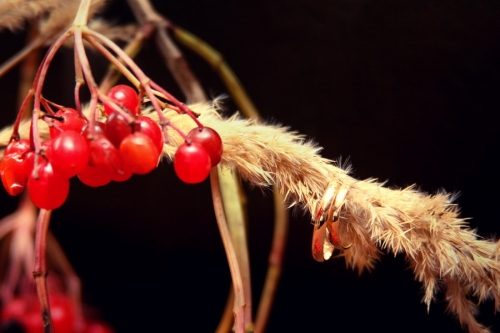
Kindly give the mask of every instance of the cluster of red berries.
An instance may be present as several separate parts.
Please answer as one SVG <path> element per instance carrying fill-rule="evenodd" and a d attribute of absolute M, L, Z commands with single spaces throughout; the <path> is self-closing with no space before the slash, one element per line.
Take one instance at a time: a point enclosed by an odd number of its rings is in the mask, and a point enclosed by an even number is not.
<path fill-rule="evenodd" d="M 24 333 L 39 333 L 44 331 L 42 320 L 40 313 L 40 307 L 36 295 L 27 295 L 23 297 L 17 297 L 11 300 L 3 306 L 0 315 L 0 321 L 2 324 L 0 331 L 14 331 L 14 327 L 20 327 Z M 61 293 L 51 293 L 49 299 L 54 330 L 59 333 L 75 333 L 75 327 L 76 315 L 74 305 L 69 297 Z M 83 331 L 80 333 L 113 333 L 113 330 L 107 325 L 99 321 L 91 320 L 84 320 Z"/>
<path fill-rule="evenodd" d="M 147 174 L 156 168 L 160 159 L 164 142 L 163 132 L 151 118 L 140 115 L 140 102 L 136 91 L 129 86 L 119 85 L 112 88 L 106 95 L 124 110 L 120 113 L 104 102 L 104 110 L 107 115 L 107 123 L 97 122 L 91 132 L 86 118 L 74 109 L 64 108 L 46 117 L 50 119 L 50 139 L 42 143 L 41 153 L 36 160 L 32 144 L 26 139 L 12 140 L 6 148 L 0 166 L 0 174 L 4 187 L 10 195 L 18 195 L 27 187 L 31 199 L 37 207 L 47 209 L 56 209 L 64 203 L 69 193 L 69 179 L 75 175 L 85 184 L 92 187 L 104 186 L 112 181 L 121 182 L 127 180 L 134 174 Z M 192 130 L 186 137 L 186 143 L 180 146 L 174 158 L 174 169 L 180 179 L 191 184 L 203 181 L 209 174 L 210 168 L 218 164 L 222 155 L 222 140 L 215 130 L 207 127 L 199 127 Z M 130 115 L 127 120 L 124 114 Z"/>

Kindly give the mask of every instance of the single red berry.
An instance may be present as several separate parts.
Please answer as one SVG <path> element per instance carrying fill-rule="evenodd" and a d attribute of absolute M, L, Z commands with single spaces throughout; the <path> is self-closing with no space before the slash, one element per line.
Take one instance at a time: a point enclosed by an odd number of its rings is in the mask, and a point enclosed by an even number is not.
<path fill-rule="evenodd" d="M 7 155 L 13 153 L 18 153 L 22 154 L 29 150 L 30 148 L 30 143 L 28 139 L 22 139 L 18 140 L 14 140 L 9 143 L 5 149 L 4 154 L 5 155 Z"/>
<path fill-rule="evenodd" d="M 54 118 L 54 126 L 50 127 L 50 136 L 53 138 L 57 137 L 61 132 L 68 130 L 72 130 L 78 133 L 82 133 L 83 128 L 88 124 L 86 119 L 80 117 L 79 113 L 75 110 L 70 108 L 65 108 L 65 109 L 57 111 L 54 116 L 62 117 L 62 121 L 56 120 Z"/>
<path fill-rule="evenodd" d="M 99 167 L 95 167 L 93 166 L 87 165 L 85 169 L 79 173 L 77 175 L 80 181 L 84 184 L 91 187 L 98 187 L 106 185 L 111 182 L 112 179 L 110 174 L 105 170 Z"/>
<path fill-rule="evenodd" d="M 88 164 L 84 170 L 77 175 L 83 183 L 92 187 L 103 186 L 110 182 L 114 174 L 118 170 L 122 170 L 122 160 L 119 152 L 109 140 L 104 136 L 99 136 L 90 142 L 89 146 L 90 156 Z"/>
<path fill-rule="evenodd" d="M 32 151 L 28 151 L 21 155 L 17 153 L 5 155 L 0 163 L 0 175 L 4 187 L 9 194 L 13 196 L 16 196 L 23 192 L 29 177 L 33 169 L 34 161 L 34 154 Z"/>
<path fill-rule="evenodd" d="M 133 175 L 132 171 L 130 171 L 130 169 L 122 167 L 120 170 L 116 170 L 116 172 L 111 176 L 111 180 L 119 183 L 129 180 Z"/>
<path fill-rule="evenodd" d="M 217 132 L 211 128 L 207 127 L 200 128 L 198 127 L 193 129 L 188 133 L 188 137 L 190 138 L 193 143 L 197 143 L 202 145 L 206 150 L 210 156 L 211 162 L 212 167 L 216 166 L 220 161 L 222 156 L 223 150 L 222 140 Z"/>
<path fill-rule="evenodd" d="M 98 121 L 97 120 L 94 124 L 94 137 L 96 137 L 100 135 L 105 135 L 105 130 L 106 124 L 102 122 Z M 87 139 L 87 141 L 90 141 L 91 138 L 90 137 L 89 124 L 87 124 L 84 128 L 82 134 L 85 139 Z"/>
<path fill-rule="evenodd" d="M 55 171 L 50 163 L 43 158 L 40 158 L 36 173 L 35 169 L 28 180 L 28 192 L 32 201 L 37 207 L 48 210 L 60 207 L 65 201 L 69 193 L 69 179 L 63 173 Z M 38 178 L 34 178 L 37 172 Z"/>
<path fill-rule="evenodd" d="M 211 166 L 210 156 L 203 146 L 197 143 L 193 143 L 189 144 L 185 143 L 178 148 L 174 158 L 174 169 L 178 177 L 183 181 L 189 184 L 193 184 L 201 182 L 207 178 L 210 172 Z"/>
<path fill-rule="evenodd" d="M 134 88 L 126 85 L 117 85 L 110 89 L 106 95 L 114 101 L 120 106 L 129 111 L 133 114 L 137 114 L 139 109 L 139 100 L 137 92 Z M 111 115 L 115 110 L 110 106 L 104 103 L 104 108 L 107 115 Z"/>
<path fill-rule="evenodd" d="M 121 143 L 124 138 L 132 133 L 132 125 L 127 123 L 126 118 L 117 112 L 115 112 L 108 116 L 105 128 L 105 134 L 107 137 L 113 144 L 117 148 L 119 148 Z"/>
<path fill-rule="evenodd" d="M 160 155 L 151 138 L 146 134 L 139 132 L 135 132 L 135 133 L 128 135 L 122 142 L 120 146 L 120 153 L 122 158 L 123 164 L 131 170 L 135 174 L 143 175 L 150 172 L 156 168 Z"/>
<path fill-rule="evenodd" d="M 49 300 L 51 311 L 51 315 L 53 323 L 54 331 L 58 333 L 75 333 L 75 310 L 72 302 L 70 298 L 62 294 L 54 293 L 49 293 Z M 43 332 L 43 327 L 39 304 L 36 302 L 32 309 L 26 313 L 24 315 L 21 321 L 24 326 L 27 333 L 38 333 Z"/>
<path fill-rule="evenodd" d="M 138 116 L 136 123 L 136 130 L 149 136 L 153 141 L 157 149 L 160 153 L 163 151 L 164 139 L 162 131 L 158 124 L 150 118 L 145 116 Z"/>
<path fill-rule="evenodd" d="M 83 169 L 87 166 L 90 156 L 89 147 L 86 139 L 80 134 L 72 130 L 68 130 L 63 132 L 53 140 L 49 159 L 53 167 L 65 173 L 69 178 L 84 170 Z"/>

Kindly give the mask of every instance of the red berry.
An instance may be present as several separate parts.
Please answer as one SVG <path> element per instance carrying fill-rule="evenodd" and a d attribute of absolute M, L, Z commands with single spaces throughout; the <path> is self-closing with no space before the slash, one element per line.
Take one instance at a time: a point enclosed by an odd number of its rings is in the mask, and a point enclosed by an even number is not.
<path fill-rule="evenodd" d="M 55 113 L 55 116 L 62 117 L 63 121 L 54 120 L 54 126 L 50 127 L 50 136 L 53 138 L 57 137 L 61 132 L 68 130 L 72 130 L 78 133 L 82 133 L 83 128 L 88 124 L 86 119 L 80 117 L 79 113 L 75 110 L 70 108 L 66 108 Z"/>
<path fill-rule="evenodd" d="M 44 159 L 40 157 L 38 167 L 38 178 L 34 177 L 35 173 L 34 171 L 28 180 L 28 192 L 33 203 L 38 207 L 44 209 L 55 209 L 61 206 L 65 201 L 69 193 L 69 180 L 63 173 L 55 171 L 50 163 Z"/>
<path fill-rule="evenodd" d="M 97 138 L 91 141 L 89 145 L 90 155 L 89 161 L 87 166 L 83 171 L 78 174 L 78 176 L 83 183 L 92 187 L 103 186 L 110 182 L 112 177 L 116 171 L 122 169 L 122 163 L 119 151 L 113 145 L 105 136 L 98 136 Z"/>
<path fill-rule="evenodd" d="M 9 194 L 13 196 L 16 196 L 22 193 L 33 168 L 34 160 L 34 154 L 32 151 L 28 151 L 22 155 L 17 153 L 5 155 L 0 163 L 0 175 L 4 187 Z"/>
<path fill-rule="evenodd" d="M 132 125 L 127 123 L 126 118 L 117 112 L 113 112 L 108 118 L 106 122 L 105 130 L 105 134 L 107 137 L 116 148 L 119 148 L 122 141 L 125 137 L 132 133 Z"/>
<path fill-rule="evenodd" d="M 127 167 L 129 166 L 123 166 L 120 170 L 116 170 L 114 174 L 112 176 L 112 181 L 119 182 L 123 182 L 131 178 L 133 174 L 133 172 Z"/>
<path fill-rule="evenodd" d="M 104 135 L 105 133 L 105 127 L 106 127 L 105 123 L 98 121 L 97 120 L 94 124 L 94 136 L 96 137 L 99 135 Z M 87 124 L 84 128 L 82 134 L 83 135 L 85 139 L 89 140 L 89 134 L 90 136 L 89 129 L 89 124 Z"/>
<path fill-rule="evenodd" d="M 185 143 L 178 148 L 174 158 L 174 169 L 178 177 L 183 181 L 189 184 L 199 183 L 207 178 L 210 172 L 211 166 L 210 156 L 203 146 L 197 143 L 193 143 L 189 144 Z"/>
<path fill-rule="evenodd" d="M 69 178 L 72 177 L 83 170 L 87 165 L 90 155 L 87 140 L 80 134 L 72 130 L 68 130 L 63 132 L 53 140 L 49 159 L 53 167 L 65 173 Z"/>
<path fill-rule="evenodd" d="M 210 156 L 211 162 L 211 166 L 214 167 L 220 162 L 223 151 L 223 147 L 221 138 L 217 132 L 211 128 L 207 127 L 201 128 L 195 128 L 190 131 L 188 135 L 192 142 L 200 144 L 204 147 Z"/>
<path fill-rule="evenodd" d="M 139 132 L 135 132 L 135 133 L 128 135 L 122 142 L 120 146 L 120 152 L 124 165 L 134 173 L 141 175 L 149 173 L 156 168 L 160 155 L 151 138 L 146 134 Z"/>
<path fill-rule="evenodd" d="M 161 129 L 155 121 L 148 117 L 144 116 L 138 116 L 136 123 L 136 130 L 149 136 L 153 141 L 159 153 L 163 152 L 164 141 L 163 134 Z"/>
<path fill-rule="evenodd" d="M 60 333 L 75 333 L 75 310 L 72 302 L 66 295 L 55 293 L 49 294 L 49 299 L 51 311 L 51 315 L 55 332 Z M 34 307 L 24 314 L 21 320 L 27 333 L 38 333 L 43 332 L 42 316 L 41 318 L 39 303 L 35 302 Z"/>
<path fill-rule="evenodd" d="M 139 100 L 138 95 L 135 89 L 129 86 L 125 85 L 117 85 L 110 89 L 106 95 L 114 101 L 120 106 L 129 111 L 133 114 L 137 114 L 139 107 Z M 115 110 L 110 106 L 104 103 L 104 108 L 107 115 L 111 115 Z"/>
<path fill-rule="evenodd" d="M 8 155 L 12 153 L 18 153 L 22 154 L 26 152 L 26 151 L 30 149 L 30 143 L 28 139 L 21 139 L 19 140 L 14 140 L 9 143 L 6 148 L 4 152 L 4 155 Z"/>
<path fill-rule="evenodd" d="M 106 185 L 111 181 L 111 175 L 107 171 L 99 167 L 95 167 L 87 165 L 85 169 L 79 173 L 77 175 L 81 182 L 86 185 L 92 187 L 98 187 Z"/>

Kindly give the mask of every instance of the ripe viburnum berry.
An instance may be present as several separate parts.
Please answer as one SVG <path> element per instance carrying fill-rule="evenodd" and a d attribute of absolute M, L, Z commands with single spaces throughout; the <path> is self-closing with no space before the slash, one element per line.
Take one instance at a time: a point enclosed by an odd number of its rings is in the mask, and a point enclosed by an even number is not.
<path fill-rule="evenodd" d="M 132 133 L 132 125 L 127 123 L 126 118 L 117 112 L 115 112 L 108 116 L 106 123 L 105 129 L 105 133 L 106 137 L 110 140 L 117 149 L 119 148 L 122 141 L 126 136 Z"/>
<path fill-rule="evenodd" d="M 152 139 L 159 153 L 163 152 L 164 140 L 162 131 L 156 122 L 150 118 L 146 116 L 138 116 L 136 121 L 136 125 L 135 130 L 148 135 Z"/>
<path fill-rule="evenodd" d="M 217 132 L 211 128 L 207 127 L 200 128 L 198 127 L 193 129 L 188 133 L 188 137 L 190 138 L 193 143 L 197 143 L 202 145 L 206 150 L 210 156 L 211 162 L 212 167 L 216 166 L 220 161 L 222 156 L 223 150 L 222 140 Z"/>
<path fill-rule="evenodd" d="M 61 132 L 68 130 L 72 130 L 78 133 L 82 133 L 83 128 L 88 124 L 86 119 L 80 117 L 79 113 L 75 110 L 70 108 L 66 108 L 58 111 L 55 115 L 62 118 L 62 121 L 54 120 L 54 126 L 50 127 L 50 136 L 53 138 L 57 137 Z"/>
<path fill-rule="evenodd" d="M 122 161 L 118 149 L 104 136 L 102 135 L 89 142 L 90 155 L 89 162 L 83 171 L 78 174 L 79 179 L 85 184 L 92 187 L 96 187 L 105 185 L 110 182 L 115 172 L 122 169 Z"/>
<path fill-rule="evenodd" d="M 33 169 L 34 159 L 34 154 L 32 151 L 28 151 L 22 154 L 18 153 L 11 153 L 4 156 L 0 163 L 0 176 L 4 187 L 9 194 L 13 196 L 16 196 L 23 192 L 29 177 Z"/>
<path fill-rule="evenodd" d="M 178 148 L 174 158 L 174 169 L 178 177 L 183 181 L 189 184 L 193 184 L 201 182 L 207 178 L 210 172 L 211 166 L 210 156 L 203 146 L 197 143 L 193 143 L 189 144 L 185 143 Z"/>
<path fill-rule="evenodd" d="M 65 173 L 70 178 L 82 171 L 88 164 L 90 154 L 89 151 L 89 147 L 86 139 L 80 134 L 72 130 L 66 130 L 59 135 L 53 140 L 49 155 L 48 157 L 53 167 Z"/>
<path fill-rule="evenodd" d="M 37 207 L 48 210 L 60 207 L 65 201 L 69 193 L 69 180 L 67 176 L 56 170 L 55 171 L 49 161 L 45 160 L 45 158 L 40 158 L 38 162 L 37 172 L 33 172 L 28 179 L 28 192 L 32 201 Z M 35 178 L 36 173 L 38 174 L 38 178 Z"/>
<path fill-rule="evenodd" d="M 121 142 L 120 149 L 120 153 L 122 158 L 123 164 L 135 174 L 143 175 L 150 172 L 156 168 L 160 155 L 151 138 L 145 134 L 140 132 L 136 132 L 129 135 Z"/>
<path fill-rule="evenodd" d="M 22 139 L 18 140 L 14 140 L 9 143 L 6 148 L 4 152 L 4 155 L 8 155 L 12 153 L 18 153 L 22 154 L 29 150 L 30 148 L 30 143 L 28 139 Z"/>
<path fill-rule="evenodd" d="M 131 112 L 133 114 L 137 114 L 139 109 L 139 100 L 138 95 L 135 89 L 129 86 L 125 85 L 117 85 L 110 89 L 106 95 L 114 101 L 120 106 Z M 111 115 L 114 111 L 112 107 L 104 103 L 104 109 L 107 115 Z"/>

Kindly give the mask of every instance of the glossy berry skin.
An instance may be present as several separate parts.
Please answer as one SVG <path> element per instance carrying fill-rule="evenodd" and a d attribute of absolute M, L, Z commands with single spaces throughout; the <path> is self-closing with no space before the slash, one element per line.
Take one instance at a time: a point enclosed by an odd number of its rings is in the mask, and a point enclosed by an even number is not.
<path fill-rule="evenodd" d="M 110 174 L 105 170 L 103 171 L 101 167 L 88 166 L 84 170 L 77 174 L 80 181 L 84 184 L 90 187 L 100 187 L 106 185 L 111 182 L 112 179 Z"/>
<path fill-rule="evenodd" d="M 13 196 L 16 196 L 23 192 L 29 177 L 33 169 L 34 161 L 34 154 L 32 151 L 28 151 L 23 154 L 16 153 L 5 155 L 0 163 L 0 176 L 4 187 L 9 194 Z"/>
<path fill-rule="evenodd" d="M 136 123 L 136 130 L 147 135 L 152 139 L 155 146 L 160 153 L 163 151 L 164 139 L 162 131 L 158 124 L 150 118 L 145 116 L 138 116 Z"/>
<path fill-rule="evenodd" d="M 35 178 L 35 172 L 32 173 L 28 180 L 28 192 L 32 201 L 37 207 L 48 210 L 60 207 L 65 201 L 69 193 L 69 180 L 66 175 L 53 169 L 51 163 L 40 157 L 38 167 L 38 178 Z"/>
<path fill-rule="evenodd" d="M 18 140 L 14 140 L 9 143 L 6 148 L 3 155 L 7 155 L 15 153 L 23 154 L 24 153 L 30 149 L 30 143 L 28 139 L 22 139 Z"/>
<path fill-rule="evenodd" d="M 143 175 L 150 172 L 156 168 L 160 155 L 151 138 L 145 134 L 140 132 L 136 132 L 126 137 L 121 143 L 120 148 L 120 152 L 124 166 L 130 170 L 135 174 Z"/>
<path fill-rule="evenodd" d="M 174 158 L 174 169 L 178 177 L 185 183 L 192 184 L 200 183 L 207 178 L 210 172 L 211 166 L 210 156 L 203 146 L 197 143 L 193 143 L 189 144 L 185 143 L 178 148 Z"/>
<path fill-rule="evenodd" d="M 50 134 L 51 138 L 55 138 L 62 132 L 68 130 L 72 130 L 78 133 L 82 133 L 83 129 L 87 123 L 86 119 L 80 117 L 80 116 L 76 110 L 70 108 L 66 108 L 55 113 L 55 115 L 63 118 L 63 121 L 54 120 L 54 126 L 50 127 Z"/>
<path fill-rule="evenodd" d="M 88 164 L 83 171 L 78 174 L 78 176 L 83 183 L 89 186 L 94 187 L 103 186 L 110 182 L 116 170 L 121 170 L 122 166 L 122 162 L 119 151 L 114 146 L 105 136 L 99 136 L 89 143 L 90 156 Z"/>
<path fill-rule="evenodd" d="M 127 123 L 126 118 L 119 113 L 115 112 L 108 116 L 105 128 L 105 134 L 106 136 L 116 148 L 119 148 L 121 143 L 124 138 L 132 133 L 132 125 Z"/>
<path fill-rule="evenodd" d="M 70 178 L 82 171 L 87 166 L 90 155 L 89 146 L 86 139 L 80 134 L 72 130 L 68 130 L 63 132 L 54 139 L 51 146 L 49 159 L 53 167 L 63 172 Z"/>
<path fill-rule="evenodd" d="M 117 182 L 122 182 L 126 181 L 132 177 L 133 173 L 127 165 L 122 165 L 122 168 L 118 170 L 116 170 L 114 174 L 112 176 L 111 180 Z"/>
<path fill-rule="evenodd" d="M 53 323 L 54 331 L 58 333 L 75 333 L 75 310 L 70 298 L 62 294 L 54 293 L 50 293 L 49 298 L 51 311 L 51 315 Z M 39 304 L 37 300 L 33 299 L 32 307 L 22 316 L 21 321 L 25 329 L 26 333 L 38 333 L 43 332 L 43 327 Z"/>
<path fill-rule="evenodd" d="M 110 89 L 106 95 L 114 101 L 120 106 L 129 111 L 133 114 L 137 114 L 139 107 L 139 100 L 137 92 L 134 88 L 126 85 L 117 85 Z M 104 104 L 104 109 L 107 115 L 110 115 L 116 111 L 113 108 L 105 103 Z"/>
<path fill-rule="evenodd" d="M 98 121 L 97 120 L 94 124 L 94 131 L 93 135 L 96 137 L 101 135 L 105 135 L 105 131 L 106 125 L 105 123 Z M 84 128 L 82 134 L 85 139 L 87 139 L 88 143 L 90 141 L 90 137 L 89 124 L 87 124 Z"/>
<path fill-rule="evenodd" d="M 222 156 L 223 150 L 222 140 L 217 132 L 211 128 L 207 127 L 201 128 L 194 128 L 188 133 L 188 137 L 190 138 L 193 143 L 197 143 L 202 145 L 210 155 L 211 163 L 212 167 L 216 166 L 220 161 Z"/>

